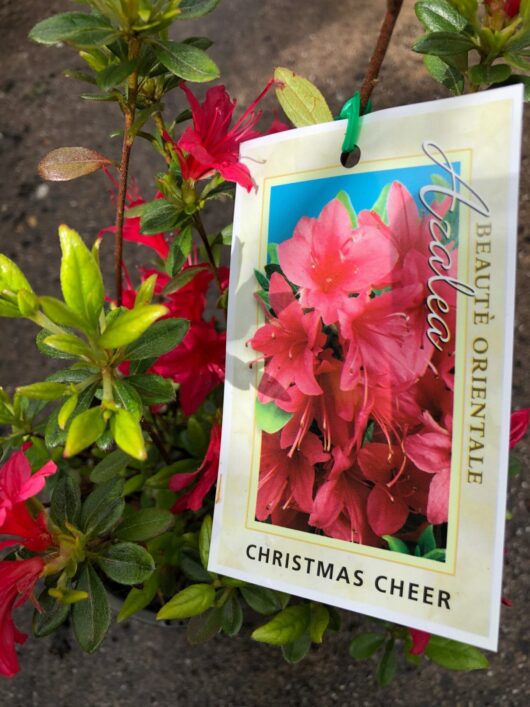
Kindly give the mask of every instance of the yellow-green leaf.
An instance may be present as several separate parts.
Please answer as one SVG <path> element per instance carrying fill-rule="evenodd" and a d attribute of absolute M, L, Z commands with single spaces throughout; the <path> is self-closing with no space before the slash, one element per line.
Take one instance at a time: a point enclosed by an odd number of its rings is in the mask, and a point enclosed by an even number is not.
<path fill-rule="evenodd" d="M 141 461 L 145 460 L 147 457 L 142 430 L 139 422 L 131 413 L 124 409 L 119 409 L 112 417 L 110 422 L 112 435 L 116 443 L 124 452 Z"/>
<path fill-rule="evenodd" d="M 164 305 L 142 305 L 131 310 L 125 310 L 112 320 L 98 341 L 99 346 L 106 348 L 118 348 L 129 344 L 139 338 L 152 324 L 163 316 L 169 312 Z"/>
<path fill-rule="evenodd" d="M 74 456 L 95 442 L 104 431 L 106 426 L 103 416 L 103 410 L 99 407 L 95 407 L 87 410 L 74 418 L 69 428 L 63 457 L 68 458 Z"/>
<path fill-rule="evenodd" d="M 324 97 L 317 87 L 308 80 L 298 75 L 294 72 L 286 68 L 278 67 L 273 74 L 276 84 L 276 95 L 281 106 L 287 116 L 296 127 L 300 127 L 328 122 L 334 120 L 331 111 Z"/>

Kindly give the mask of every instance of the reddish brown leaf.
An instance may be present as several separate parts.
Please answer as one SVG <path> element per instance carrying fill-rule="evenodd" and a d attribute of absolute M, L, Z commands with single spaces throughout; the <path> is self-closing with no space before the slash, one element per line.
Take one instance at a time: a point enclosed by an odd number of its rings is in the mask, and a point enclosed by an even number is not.
<path fill-rule="evenodd" d="M 111 164 L 111 160 L 103 155 L 91 149 L 82 147 L 63 147 L 50 151 L 40 162 L 38 166 L 38 173 L 44 179 L 50 181 L 68 181 L 94 172 L 106 165 Z"/>

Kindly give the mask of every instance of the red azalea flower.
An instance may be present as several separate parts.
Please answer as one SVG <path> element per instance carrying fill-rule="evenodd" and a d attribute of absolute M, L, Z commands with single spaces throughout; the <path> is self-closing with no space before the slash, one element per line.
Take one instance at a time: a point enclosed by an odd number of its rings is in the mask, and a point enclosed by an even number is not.
<path fill-rule="evenodd" d="M 159 358 L 152 368 L 152 372 L 174 380 L 180 384 L 179 397 L 182 409 L 185 415 L 192 415 L 203 402 L 208 394 L 219 384 L 224 381 L 225 354 L 226 334 L 217 332 L 213 323 L 199 322 L 192 323 L 190 329 L 181 344 L 173 350 Z"/>
<path fill-rule="evenodd" d="M 215 423 L 211 429 L 209 445 L 204 458 L 198 470 L 192 473 L 176 474 L 169 481 L 169 489 L 177 493 L 197 481 L 196 485 L 180 497 L 172 508 L 172 512 L 177 513 L 187 509 L 195 511 L 201 509 L 205 497 L 215 483 L 217 478 L 219 463 L 221 432 L 221 427 L 219 423 Z"/>
<path fill-rule="evenodd" d="M 127 217 L 127 212 L 126 210 L 123 228 L 123 238 L 125 241 L 134 242 L 147 246 L 153 250 L 165 261 L 169 253 L 169 247 L 165 235 L 161 233 L 150 235 L 143 235 L 140 231 L 140 216 L 136 217 Z M 129 197 L 127 206 L 128 210 L 146 203 L 141 197 L 133 200 Z M 97 236 L 100 238 L 106 233 L 115 233 L 115 226 L 110 226 L 101 230 Z M 157 193 L 155 199 L 164 199 L 161 193 Z"/>
<path fill-rule="evenodd" d="M 510 431 L 509 448 L 511 449 L 517 445 L 519 441 L 521 441 L 526 434 L 530 423 L 530 408 L 526 408 L 513 412 L 510 419 Z"/>
<path fill-rule="evenodd" d="M 306 395 L 317 395 L 323 392 L 315 378 L 314 370 L 316 355 L 322 350 L 326 337 L 322 331 L 320 317 L 316 312 L 305 313 L 293 294 L 290 286 L 279 273 L 274 273 L 270 279 L 269 299 L 272 307 L 277 316 L 270 316 L 267 323 L 260 328 L 249 342 L 254 349 L 263 353 L 268 360 L 260 386 L 261 396 L 266 396 L 271 387 L 279 386 L 285 390 L 293 383 Z"/>
<path fill-rule="evenodd" d="M 409 627 L 408 630 L 410 636 L 412 640 L 412 646 L 410 650 L 410 655 L 420 655 L 424 652 L 427 647 L 431 637 L 430 633 Z"/>
<path fill-rule="evenodd" d="M 19 664 L 15 644 L 22 644 L 27 640 L 27 635 L 19 631 L 13 622 L 12 611 L 27 601 L 30 597 L 44 567 L 44 563 L 41 557 L 35 557 L 20 561 L 0 561 L 0 674 L 10 678 L 19 671 Z"/>
<path fill-rule="evenodd" d="M 391 241 L 375 229 L 352 229 L 351 220 L 347 210 L 338 199 L 334 199 L 324 207 L 318 218 L 303 217 L 298 223 L 292 237 L 278 246 L 278 255 L 282 269 L 289 280 L 300 287 L 300 301 L 302 306 L 315 309 L 322 317 L 325 324 L 335 323 L 350 294 L 364 292 L 384 280 L 396 263 L 398 254 Z"/>
<path fill-rule="evenodd" d="M 202 105 L 185 84 L 181 84 L 192 110 L 193 126 L 186 129 L 176 144 L 166 132 L 164 136 L 166 140 L 171 141 L 178 157 L 184 179 L 199 180 L 217 170 L 226 181 L 238 183 L 250 192 L 254 184 L 248 168 L 239 161 L 239 145 L 244 141 L 260 136 L 259 132 L 253 129 L 261 116 L 261 112 L 256 112 L 255 108 L 269 90 L 273 82 L 269 81 L 266 87 L 250 105 L 230 129 L 236 102 L 231 100 L 224 86 L 220 85 L 208 89 Z M 276 120 L 273 126 L 275 133 L 280 129 L 280 124 Z"/>

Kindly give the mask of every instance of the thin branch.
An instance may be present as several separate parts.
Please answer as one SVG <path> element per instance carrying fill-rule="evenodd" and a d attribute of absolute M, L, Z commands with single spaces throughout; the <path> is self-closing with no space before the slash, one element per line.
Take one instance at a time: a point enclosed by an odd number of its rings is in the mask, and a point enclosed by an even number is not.
<path fill-rule="evenodd" d="M 148 421 L 144 419 L 141 424 L 142 428 L 146 430 L 154 444 L 158 450 L 167 466 L 171 463 L 171 459 L 170 455 L 166 449 L 164 444 L 162 440 L 158 434 L 154 426 Z"/>
<path fill-rule="evenodd" d="M 366 74 L 362 83 L 360 91 L 361 105 L 361 114 L 365 110 L 374 88 L 377 83 L 380 70 L 386 55 L 396 22 L 398 18 L 403 4 L 403 0 L 387 0 L 387 8 L 385 16 L 379 32 L 378 38 L 368 66 Z"/>
<path fill-rule="evenodd" d="M 218 286 L 221 293 L 223 291 L 217 266 L 215 260 L 204 226 L 200 217 L 199 213 L 196 213 L 194 217 L 194 224 L 203 244 L 210 264 Z"/>
<path fill-rule="evenodd" d="M 129 161 L 134 138 L 131 131 L 134 122 L 138 84 L 138 71 L 136 68 L 128 79 L 128 97 L 127 104 L 124 109 L 124 131 L 119 172 L 119 186 L 116 211 L 114 260 L 115 268 L 115 279 L 116 299 L 118 306 L 121 306 L 123 285 L 122 280 L 123 246 L 123 231 L 125 204 L 127 192 Z M 138 56 L 140 46 L 139 41 L 133 37 L 129 43 L 129 58 L 135 60 Z"/>

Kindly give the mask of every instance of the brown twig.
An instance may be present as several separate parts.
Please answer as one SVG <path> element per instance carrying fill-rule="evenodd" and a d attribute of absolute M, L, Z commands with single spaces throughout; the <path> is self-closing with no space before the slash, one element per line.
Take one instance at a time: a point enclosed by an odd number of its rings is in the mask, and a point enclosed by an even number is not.
<path fill-rule="evenodd" d="M 394 28 L 403 4 L 403 0 L 387 0 L 387 8 L 385 16 L 379 32 L 379 35 L 360 89 L 361 109 L 361 114 L 365 110 L 374 88 L 378 81 L 378 76 L 386 54 L 393 32 Z"/>
<path fill-rule="evenodd" d="M 122 305 L 122 297 L 123 230 L 125 206 L 127 191 L 129 161 L 134 138 L 131 131 L 134 122 L 138 84 L 138 72 L 136 68 L 129 77 L 127 101 L 124 110 L 124 131 L 119 172 L 119 186 L 116 211 L 115 232 L 115 245 L 114 254 L 116 299 L 118 306 Z M 134 36 L 129 43 L 129 59 L 136 59 L 141 45 Z"/>

